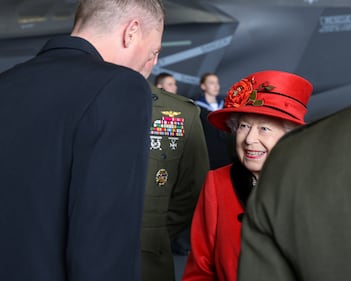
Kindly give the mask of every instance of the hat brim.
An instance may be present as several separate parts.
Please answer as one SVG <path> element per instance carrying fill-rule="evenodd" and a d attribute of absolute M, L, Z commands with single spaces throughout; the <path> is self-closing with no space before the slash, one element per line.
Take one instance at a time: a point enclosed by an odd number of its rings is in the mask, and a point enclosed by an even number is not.
<path fill-rule="evenodd" d="M 236 113 L 243 113 L 256 114 L 279 118 L 279 119 L 286 120 L 292 122 L 296 124 L 304 125 L 305 123 L 304 121 L 295 118 L 283 112 L 281 112 L 271 108 L 258 106 L 247 106 L 239 108 L 226 108 L 218 110 L 211 112 L 208 116 L 208 120 L 210 124 L 219 129 L 225 131 L 231 132 L 231 129 L 227 126 L 227 121 L 229 117 Z"/>

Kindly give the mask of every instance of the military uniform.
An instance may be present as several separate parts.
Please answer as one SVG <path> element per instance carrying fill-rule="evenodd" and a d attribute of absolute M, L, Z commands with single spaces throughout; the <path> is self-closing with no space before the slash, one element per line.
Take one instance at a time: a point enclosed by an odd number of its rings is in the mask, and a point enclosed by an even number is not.
<path fill-rule="evenodd" d="M 242 247 L 239 270 L 239 281 L 328 281 L 332 280 L 347 281 L 351 279 L 351 239 L 351 210 L 350 203 L 351 199 L 350 174 L 351 106 L 349 108 L 293 132 L 284 138 L 275 146 L 266 162 L 257 187 L 249 199 L 247 215 L 243 222 Z"/>
<path fill-rule="evenodd" d="M 152 120 L 150 131 L 150 149 L 148 173 L 141 238 L 142 244 L 142 281 L 170 281 L 175 279 L 173 259 L 170 243 L 182 229 L 190 225 L 193 213 L 204 179 L 209 168 L 207 149 L 199 114 L 199 109 L 190 99 L 161 90 L 151 86 L 153 103 Z"/>

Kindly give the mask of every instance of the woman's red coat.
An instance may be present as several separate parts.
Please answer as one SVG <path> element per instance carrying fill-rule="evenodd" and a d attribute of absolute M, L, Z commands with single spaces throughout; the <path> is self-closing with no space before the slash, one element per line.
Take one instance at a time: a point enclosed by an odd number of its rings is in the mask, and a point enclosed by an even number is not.
<path fill-rule="evenodd" d="M 232 281 L 236 281 L 238 259 L 240 250 L 240 243 L 241 221 L 238 217 L 242 216 L 244 210 L 234 191 L 230 175 L 230 165 L 209 172 L 199 198 L 193 219 L 191 231 L 191 251 L 187 261 L 182 281 L 193 281 L 198 280 L 205 281 L 209 280 Z"/>

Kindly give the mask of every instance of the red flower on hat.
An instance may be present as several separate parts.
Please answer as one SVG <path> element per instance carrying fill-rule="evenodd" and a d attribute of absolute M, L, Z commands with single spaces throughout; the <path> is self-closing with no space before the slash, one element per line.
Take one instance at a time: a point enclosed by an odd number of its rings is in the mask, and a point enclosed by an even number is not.
<path fill-rule="evenodd" d="M 254 77 L 250 79 L 245 78 L 240 81 L 236 83 L 231 87 L 227 93 L 227 97 L 225 99 L 225 103 L 224 107 L 227 108 L 233 107 L 235 108 L 247 105 L 262 106 L 264 102 L 263 100 L 257 100 L 257 91 L 265 91 L 269 92 L 275 87 L 267 84 L 267 82 L 260 84 L 258 88 L 254 89 L 254 84 L 256 84 Z"/>

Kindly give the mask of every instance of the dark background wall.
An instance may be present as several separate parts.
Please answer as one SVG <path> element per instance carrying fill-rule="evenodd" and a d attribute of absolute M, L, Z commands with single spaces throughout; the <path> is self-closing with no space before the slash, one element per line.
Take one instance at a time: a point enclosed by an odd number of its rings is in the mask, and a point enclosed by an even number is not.
<path fill-rule="evenodd" d="M 180 94 L 196 99 L 201 92 L 198 86 L 199 78 L 204 72 L 216 72 L 220 78 L 222 97 L 233 83 L 253 72 L 266 69 L 278 69 L 297 73 L 309 79 L 314 86 L 314 92 L 309 105 L 308 121 L 312 121 L 334 112 L 351 104 L 351 76 L 349 72 L 351 43 L 351 5 L 350 1 L 295 0 L 285 1 L 257 1 L 253 0 L 237 1 L 233 0 L 193 1 L 177 0 L 179 1 L 166 1 L 167 20 L 159 63 L 154 69 L 150 80 L 161 71 L 171 72 L 177 78 Z M 6 70 L 15 64 L 27 60 L 35 54 L 49 37 L 70 33 L 76 2 L 72 0 L 58 0 L 12 1 L 3 0 L 0 4 L 0 71 Z"/>

